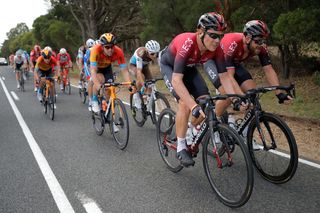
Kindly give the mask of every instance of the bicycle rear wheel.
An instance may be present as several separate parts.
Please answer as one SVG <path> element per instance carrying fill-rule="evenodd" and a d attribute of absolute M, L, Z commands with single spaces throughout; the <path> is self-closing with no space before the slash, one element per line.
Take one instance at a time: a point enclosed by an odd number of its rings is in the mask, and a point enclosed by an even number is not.
<path fill-rule="evenodd" d="M 226 150 L 220 157 L 217 149 L 215 151 L 215 145 L 219 145 L 215 141 L 214 133 L 209 133 L 209 131 L 204 139 L 203 148 L 203 163 L 205 172 L 211 186 L 221 202 L 230 207 L 235 208 L 242 206 L 248 201 L 251 195 L 253 187 L 253 168 L 249 153 L 241 137 L 237 133 L 237 132 L 225 124 L 218 124 L 216 132 L 219 132 L 220 139 L 226 149 Z M 232 141 L 234 148 L 232 152 L 229 148 L 230 146 L 230 141 Z"/>
<path fill-rule="evenodd" d="M 170 107 L 169 101 L 167 99 L 162 93 L 158 92 L 155 93 L 156 98 L 157 99 L 153 100 L 152 107 L 152 117 L 153 123 L 157 123 L 158 121 L 159 114 L 165 109 Z"/>
<path fill-rule="evenodd" d="M 111 115 L 111 121 L 109 125 L 110 125 L 111 132 L 115 140 L 115 143 L 118 148 L 122 150 L 125 149 L 128 143 L 129 137 L 129 125 L 128 116 L 124 105 L 121 100 L 116 98 L 115 100 L 114 98 L 114 115 Z"/>
<path fill-rule="evenodd" d="M 290 129 L 282 119 L 275 115 L 268 113 L 263 113 L 259 119 L 259 123 L 262 135 L 259 133 L 259 129 L 257 126 L 255 118 L 251 122 L 248 132 L 248 145 L 250 154 L 253 162 L 259 174 L 264 178 L 272 183 L 281 184 L 290 180 L 295 174 L 298 164 L 298 150 L 294 136 Z M 266 147 L 264 147 L 261 137 L 266 141 Z M 253 143 L 255 143 L 255 147 L 261 147 L 258 149 L 253 149 Z"/>
<path fill-rule="evenodd" d="M 20 89 L 23 93 L 25 91 L 24 88 L 24 78 L 23 77 L 24 73 L 23 70 L 20 74 L 20 83 L 19 81 L 20 85 Z"/>
<path fill-rule="evenodd" d="M 169 170 L 176 173 L 182 170 L 183 168 L 176 156 L 177 139 L 176 136 L 175 116 L 175 112 L 169 108 L 165 108 L 160 114 L 158 118 L 158 121 L 156 125 L 157 142 L 160 154 L 164 162 L 167 166 Z"/>
<path fill-rule="evenodd" d="M 69 79 L 66 86 L 67 93 L 70 95 L 71 95 L 71 85 Z"/>
<path fill-rule="evenodd" d="M 137 92 L 138 96 L 140 99 L 141 106 L 139 110 L 135 105 L 135 102 L 133 96 L 134 98 L 134 94 L 130 94 L 130 107 L 132 116 L 134 120 L 139 127 L 142 127 L 146 121 L 147 120 L 147 116 L 145 110 L 145 105 L 143 103 L 143 99 L 140 93 L 138 92 Z"/>

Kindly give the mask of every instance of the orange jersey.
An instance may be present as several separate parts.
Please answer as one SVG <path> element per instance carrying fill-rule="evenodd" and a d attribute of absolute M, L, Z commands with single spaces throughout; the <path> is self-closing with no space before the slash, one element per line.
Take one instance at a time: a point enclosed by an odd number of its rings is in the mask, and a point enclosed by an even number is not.
<path fill-rule="evenodd" d="M 42 71 L 47 71 L 54 67 L 55 66 L 57 66 L 57 61 L 52 55 L 51 57 L 51 61 L 50 59 L 49 63 L 47 63 L 45 62 L 43 57 L 41 55 L 37 60 L 37 62 L 35 66 L 35 68 L 38 68 Z"/>
<path fill-rule="evenodd" d="M 115 45 L 114 45 L 113 49 L 113 53 L 112 56 L 107 56 L 103 53 L 104 49 L 104 48 L 101 44 L 97 44 L 91 48 L 90 55 L 90 65 L 93 66 L 100 68 L 104 68 L 109 66 L 113 63 L 111 62 L 117 61 L 119 65 L 120 68 L 125 68 L 126 66 L 126 62 L 124 56 L 124 54 L 121 48 Z"/>

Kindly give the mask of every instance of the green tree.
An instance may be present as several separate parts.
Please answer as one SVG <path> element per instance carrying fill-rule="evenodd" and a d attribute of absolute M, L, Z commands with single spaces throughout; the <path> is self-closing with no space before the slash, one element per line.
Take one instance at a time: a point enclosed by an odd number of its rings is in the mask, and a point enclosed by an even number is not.
<path fill-rule="evenodd" d="M 11 39 L 26 32 L 29 32 L 29 30 L 28 26 L 24 23 L 18 23 L 16 27 L 11 29 L 6 35 L 7 35 L 8 39 Z"/>

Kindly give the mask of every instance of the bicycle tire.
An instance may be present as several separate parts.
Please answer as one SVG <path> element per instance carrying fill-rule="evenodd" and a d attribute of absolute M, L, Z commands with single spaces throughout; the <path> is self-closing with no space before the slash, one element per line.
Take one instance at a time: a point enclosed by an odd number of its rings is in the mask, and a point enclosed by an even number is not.
<path fill-rule="evenodd" d="M 82 88 L 84 89 L 79 89 L 81 90 L 83 94 L 82 99 L 82 103 L 85 104 L 86 103 L 87 93 L 86 88 Z"/>
<path fill-rule="evenodd" d="M 101 136 L 103 134 L 105 127 L 105 122 L 104 115 L 103 111 L 100 111 L 100 113 L 94 113 L 92 110 L 92 116 L 91 114 L 93 125 L 93 127 L 97 135 Z"/>
<path fill-rule="evenodd" d="M 154 100 L 153 98 L 152 107 L 152 120 L 155 125 L 158 121 L 158 117 L 159 115 L 164 109 L 169 108 L 170 108 L 170 104 L 166 97 L 162 93 L 158 92 L 155 93 L 156 99 Z M 156 109 L 156 106 L 160 106 L 159 105 L 162 107 L 158 109 Z M 160 104 L 155 103 L 158 102 L 158 100 Z"/>
<path fill-rule="evenodd" d="M 247 148 L 242 139 L 235 130 L 225 124 L 219 124 L 214 128 L 220 133 L 221 143 L 227 143 L 225 139 L 232 139 L 236 147 L 230 155 L 227 154 L 231 151 L 226 151 L 224 155 L 220 157 L 221 165 L 217 159 L 218 153 L 213 154 L 214 133 L 209 130 L 204 139 L 202 157 L 203 155 L 203 164 L 205 172 L 211 187 L 222 203 L 232 208 L 237 208 L 245 204 L 249 199 L 252 193 L 254 181 L 253 165 Z M 234 193 L 238 189 L 240 193 Z M 245 174 L 238 175 L 243 172 Z"/>
<path fill-rule="evenodd" d="M 273 114 L 264 112 L 260 116 L 259 123 L 265 127 L 263 130 L 264 132 L 264 136 L 267 140 L 269 139 L 275 141 L 277 148 L 268 150 L 264 149 L 254 150 L 253 147 L 253 138 L 257 144 L 263 146 L 262 142 L 258 140 L 261 136 L 259 134 L 255 135 L 255 131 L 257 128 L 256 120 L 254 117 L 250 124 L 247 137 L 249 151 L 254 165 L 260 175 L 265 179 L 270 182 L 277 184 L 281 184 L 286 182 L 290 180 L 294 175 L 297 169 L 298 165 L 298 150 L 296 142 L 294 136 L 292 132 L 285 122 L 279 117 Z M 282 155 L 283 153 L 288 157 L 282 157 L 279 155 L 277 155 L 277 151 L 280 151 Z M 275 136 L 278 136 L 276 140 Z"/>
<path fill-rule="evenodd" d="M 160 154 L 161 157 L 164 162 L 169 170 L 175 173 L 176 173 L 182 170 L 183 168 L 176 156 L 176 150 L 177 142 L 175 132 L 175 113 L 172 109 L 168 108 L 165 108 L 160 114 L 158 118 L 158 122 L 156 124 L 156 128 L 157 142 Z"/>
<path fill-rule="evenodd" d="M 55 115 L 54 100 L 54 95 L 52 90 L 50 89 L 49 88 L 48 95 L 48 102 L 49 116 L 52 121 L 54 120 Z"/>
<path fill-rule="evenodd" d="M 129 123 L 128 116 L 126 110 L 126 109 L 123 103 L 120 99 L 117 98 L 113 100 L 114 102 L 114 115 L 111 115 L 111 121 L 109 125 L 111 130 L 112 135 L 113 135 L 116 147 L 122 150 L 126 148 L 128 144 L 129 136 Z M 118 129 L 117 133 L 114 129 L 114 128 L 114 124 Z M 120 135 L 123 131 L 124 136 Z M 117 109 L 118 110 L 120 111 L 118 113 Z"/>
<path fill-rule="evenodd" d="M 67 85 L 68 89 L 68 95 L 71 95 L 71 85 L 69 80 Z"/>
<path fill-rule="evenodd" d="M 133 97 L 134 94 L 130 94 L 130 107 L 132 116 L 137 125 L 137 126 L 142 127 L 145 123 L 147 119 L 145 108 L 146 108 L 144 104 L 143 99 L 140 93 L 138 91 L 137 93 L 141 101 L 141 109 L 137 109 L 134 102 Z"/>

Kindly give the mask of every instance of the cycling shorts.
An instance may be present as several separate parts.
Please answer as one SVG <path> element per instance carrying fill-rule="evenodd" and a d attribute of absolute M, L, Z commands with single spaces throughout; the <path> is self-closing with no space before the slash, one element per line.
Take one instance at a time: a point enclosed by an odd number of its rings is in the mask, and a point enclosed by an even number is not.
<path fill-rule="evenodd" d="M 236 65 L 235 66 L 235 72 L 234 77 L 236 81 L 239 85 L 240 87 L 241 85 L 241 84 L 247 80 L 253 79 L 251 75 L 242 65 L 238 64 Z"/>
<path fill-rule="evenodd" d="M 114 82 L 114 78 L 111 64 L 110 66 L 103 68 L 98 68 L 97 73 L 99 73 L 103 74 L 105 79 L 105 83 L 109 83 Z"/>
<path fill-rule="evenodd" d="M 209 91 L 204 80 L 201 75 L 198 71 L 195 66 L 191 66 L 193 67 L 185 67 L 183 79 L 183 82 L 189 93 L 196 99 L 200 97 L 200 96 L 209 95 Z M 160 71 L 163 76 L 165 83 L 167 87 L 171 93 L 176 99 L 178 102 L 180 98 L 174 90 L 172 85 L 172 81 L 173 67 L 169 65 L 163 64 L 160 63 Z"/>
<path fill-rule="evenodd" d="M 46 71 L 40 69 L 39 68 L 38 73 L 39 78 L 44 77 L 53 77 L 54 76 L 54 72 L 53 74 L 52 69 L 50 69 Z"/>

